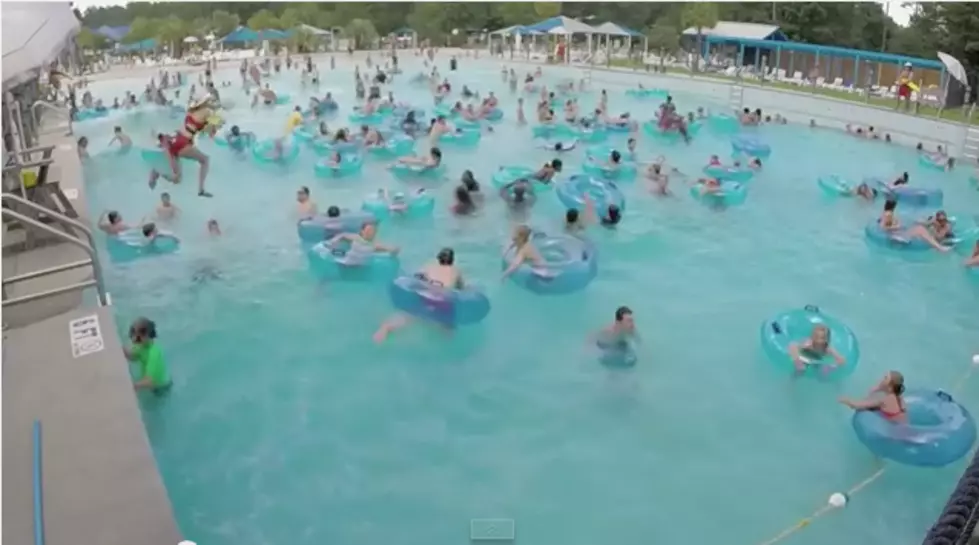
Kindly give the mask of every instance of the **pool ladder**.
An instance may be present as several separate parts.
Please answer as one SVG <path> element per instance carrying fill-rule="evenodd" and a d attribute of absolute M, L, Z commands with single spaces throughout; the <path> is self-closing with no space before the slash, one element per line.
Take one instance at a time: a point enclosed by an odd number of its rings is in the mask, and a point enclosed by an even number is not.
<path fill-rule="evenodd" d="M 588 67 L 584 69 L 583 76 L 582 78 L 590 88 L 592 81 L 592 75 L 593 71 L 591 65 L 588 65 Z"/>
<path fill-rule="evenodd" d="M 975 162 L 979 160 L 979 127 L 971 125 L 967 127 L 962 147 L 962 155 L 966 158 L 970 159 Z"/>
<path fill-rule="evenodd" d="M 732 110 L 739 111 L 742 109 L 743 105 L 744 91 L 744 87 L 739 84 L 732 84 L 729 88 L 729 105 Z"/>

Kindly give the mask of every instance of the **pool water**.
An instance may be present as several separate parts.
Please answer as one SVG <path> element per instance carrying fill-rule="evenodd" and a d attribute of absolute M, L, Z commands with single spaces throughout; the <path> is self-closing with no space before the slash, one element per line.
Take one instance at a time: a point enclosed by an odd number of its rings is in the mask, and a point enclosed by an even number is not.
<path fill-rule="evenodd" d="M 750 182 L 746 204 L 717 212 L 694 200 L 677 180 L 673 198 L 654 198 L 638 183 L 621 183 L 629 205 L 617 231 L 593 233 L 600 250 L 599 275 L 583 292 L 547 298 L 500 280 L 500 254 L 510 227 L 496 198 L 478 218 L 457 219 L 448 214 L 449 197 L 463 169 L 472 169 L 486 190 L 498 165 L 538 165 L 554 155 L 534 148 L 530 128 L 515 126 L 515 103 L 494 61 L 478 61 L 451 74 L 444 59 L 439 66 L 459 90 L 462 84 L 499 95 L 507 117 L 473 149 L 444 148 L 449 182 L 434 188 L 437 200 L 433 219 L 384 222 L 377 238 L 402 247 L 401 264 L 410 271 L 450 244 L 467 278 L 483 286 L 493 306 L 487 320 L 451 335 L 417 324 L 377 346 L 370 335 L 393 310 L 383 283 L 320 283 L 311 272 L 293 217 L 296 188 L 307 184 L 321 210 L 332 204 L 355 208 L 377 187 L 404 188 L 375 158 L 354 178 L 323 180 L 313 177 L 314 154 L 306 149 L 289 170 L 264 167 L 211 146 L 210 200 L 196 197 L 196 169 L 187 169 L 184 184 L 147 190 L 148 169 L 137 153 L 92 159 L 85 169 L 90 210 L 118 209 L 130 222 L 151 214 L 163 190 L 183 212 L 169 227 L 184 241 L 179 252 L 106 267 L 121 333 L 136 315 L 155 319 L 176 385 L 167 398 L 141 398 L 146 428 L 184 536 L 204 545 L 360 543 L 414 545 L 464 543 L 473 518 L 513 518 L 520 541 L 571 545 L 677 543 L 759 544 L 821 507 L 831 493 L 844 490 L 877 470 L 876 461 L 856 439 L 839 395 L 861 396 L 889 369 L 902 370 L 910 386 L 951 389 L 977 347 L 979 284 L 961 268 L 961 257 L 903 253 L 866 244 L 863 228 L 879 206 L 825 197 L 814 180 L 820 175 L 889 176 L 908 169 L 915 183 L 942 186 L 949 213 L 975 213 L 979 198 L 962 173 L 926 171 L 909 150 L 798 126 L 763 127 L 757 133 L 774 148 L 763 173 Z M 797 545 L 842 541 L 867 544 L 916 543 L 939 513 L 963 466 L 960 462 L 939 470 L 894 467 L 841 511 L 786 540 Z M 807 379 L 793 381 L 763 356 L 757 331 L 762 320 L 811 303 L 846 322 L 859 336 L 863 356 L 855 373 L 839 384 Z M 587 336 L 610 322 L 617 306 L 630 305 L 643 337 L 634 369 L 609 369 L 599 364 Z M 690 146 L 658 144 L 641 135 L 640 158 L 664 155 L 680 169 L 697 175 L 709 155 L 730 156 L 729 138 L 704 129 Z M 250 111 L 232 66 L 216 75 L 237 85 L 221 94 L 238 102 L 224 117 L 263 138 L 280 135 L 288 109 Z M 97 152 L 117 124 L 147 146 L 153 129 L 174 130 L 180 121 L 148 112 L 79 123 Z M 344 56 L 335 72 L 321 59 L 322 93 L 331 90 L 343 108 L 335 126 L 344 125 L 353 103 L 352 66 Z M 540 194 L 531 225 L 557 232 L 563 212 L 553 192 Z M 406 81 L 422 67 L 411 57 L 393 90 L 398 99 L 432 110 L 431 99 Z M 623 88 L 608 86 L 612 110 L 628 110 L 644 121 L 657 105 L 625 98 Z M 304 106 L 313 89 L 301 89 L 297 71 L 273 77 L 272 86 Z M 96 95 L 108 99 L 142 87 L 143 80 L 114 80 L 91 85 Z M 583 150 L 562 155 L 566 173 L 579 172 Z M 969 407 L 979 388 L 972 381 L 955 394 Z M 694 110 L 704 99 L 677 94 L 680 111 Z M 208 237 L 205 222 L 218 219 L 225 235 Z M 551 83 L 564 77 L 560 67 L 544 69 Z"/>

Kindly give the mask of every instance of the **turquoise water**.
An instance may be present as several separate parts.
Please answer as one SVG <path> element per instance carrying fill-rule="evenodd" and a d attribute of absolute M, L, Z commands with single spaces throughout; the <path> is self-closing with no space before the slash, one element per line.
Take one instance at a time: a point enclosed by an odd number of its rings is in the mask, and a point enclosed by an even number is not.
<path fill-rule="evenodd" d="M 169 191 L 184 214 L 170 227 L 185 241 L 177 254 L 106 267 L 121 330 L 138 314 L 156 320 L 176 384 L 170 397 L 142 399 L 145 424 L 185 537 L 206 545 L 361 543 L 448 544 L 468 541 L 470 518 L 511 518 L 525 544 L 760 543 L 822 506 L 828 496 L 870 475 L 878 466 L 852 433 L 849 411 L 835 401 L 840 394 L 860 396 L 888 369 L 902 370 L 911 386 L 951 388 L 977 348 L 979 286 L 960 268 L 961 256 L 913 256 L 867 246 L 862 229 L 877 207 L 824 197 L 814 180 L 819 174 L 887 175 L 907 169 L 920 184 L 942 185 L 949 213 L 976 212 L 979 197 L 960 174 L 920 170 L 912 151 L 796 126 L 761 128 L 774 151 L 743 205 L 717 213 L 690 198 L 680 183 L 672 200 L 652 197 L 638 185 L 626 184 L 627 214 L 616 233 L 594 233 L 601 250 L 599 276 L 583 293 L 545 298 L 500 281 L 500 251 L 509 228 L 502 205 L 494 200 L 479 218 L 456 220 L 446 212 L 454 182 L 438 187 L 434 219 L 383 224 L 378 238 L 401 246 L 404 267 L 419 266 L 445 244 L 453 246 L 466 276 L 484 286 L 494 308 L 485 322 L 449 337 L 420 325 L 405 330 L 377 347 L 370 334 L 393 311 L 383 285 L 318 282 L 310 271 L 292 219 L 295 189 L 308 184 L 321 210 L 331 204 L 358 208 L 365 194 L 379 187 L 402 187 L 373 159 L 357 179 L 317 180 L 308 150 L 288 172 L 264 169 L 212 147 L 211 200 L 196 198 L 196 169 L 181 186 L 146 187 L 147 168 L 136 155 L 95 159 L 86 168 L 87 195 L 92 212 L 115 208 L 132 221 L 151 213 L 161 190 Z M 786 540 L 791 543 L 916 543 L 938 514 L 963 465 L 937 470 L 893 467 L 847 507 Z M 859 336 L 863 356 L 855 373 L 841 384 L 789 379 L 764 358 L 758 343 L 758 324 L 785 310 L 812 303 L 844 320 Z M 498 164 L 537 164 L 553 157 L 532 147 L 531 130 L 514 125 L 515 99 L 501 82 L 497 63 L 483 62 L 450 74 L 452 83 L 497 91 L 508 118 L 474 150 L 445 148 L 451 178 L 470 167 L 486 188 Z M 585 340 L 623 303 L 631 307 L 645 340 L 637 367 L 625 371 L 602 368 Z M 695 174 L 710 154 L 729 155 L 728 138 L 704 130 L 690 147 L 640 142 L 642 157 L 664 154 L 677 167 Z M 97 151 L 117 122 L 146 145 L 151 127 L 172 130 L 178 123 L 159 113 L 78 124 Z M 262 137 L 279 134 L 287 109 L 255 112 L 240 106 L 225 117 Z M 351 65 L 332 72 L 320 61 L 323 77 L 347 114 L 353 98 Z M 552 192 L 541 196 L 531 224 L 555 231 L 563 213 Z M 656 104 L 627 101 L 620 88 L 609 87 L 612 107 L 648 119 Z M 111 98 L 144 82 L 117 80 L 92 85 L 97 95 Z M 430 101 L 403 81 L 394 86 L 395 97 L 431 109 Z M 274 88 L 304 99 L 295 71 L 273 79 Z M 217 218 L 226 233 L 217 240 L 205 235 L 206 219 Z M 956 395 L 969 407 L 979 388 L 973 381 Z M 584 153 L 564 154 L 566 172 L 576 172 Z M 704 103 L 702 98 L 676 95 L 684 112 Z M 222 90 L 223 98 L 246 102 L 240 91 Z M 406 60 L 404 80 L 421 68 Z M 201 270 L 218 270 L 221 277 L 201 279 Z M 237 82 L 234 67 L 217 76 Z"/>

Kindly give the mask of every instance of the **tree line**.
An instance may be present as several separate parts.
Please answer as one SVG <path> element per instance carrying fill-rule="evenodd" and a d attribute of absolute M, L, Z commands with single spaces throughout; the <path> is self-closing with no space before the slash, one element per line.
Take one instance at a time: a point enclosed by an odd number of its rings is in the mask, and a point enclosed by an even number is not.
<path fill-rule="evenodd" d="M 430 3 L 342 2 L 210 2 L 196 3 L 132 2 L 124 6 L 88 8 L 81 16 L 86 29 L 130 24 L 131 30 L 123 41 L 131 43 L 153 37 L 165 43 L 177 43 L 187 36 L 225 35 L 241 24 L 254 29 L 289 29 L 305 23 L 323 29 L 339 28 L 353 41 L 363 43 L 408 26 L 422 38 L 445 44 L 458 29 L 460 35 L 537 22 L 560 13 L 596 25 L 608 20 L 646 34 L 654 48 L 671 49 L 685 27 L 711 28 L 718 20 L 776 24 L 793 41 L 934 58 L 938 50 L 952 54 L 974 72 L 979 66 L 979 3 L 909 3 L 914 12 L 909 27 L 900 27 L 885 13 L 882 4 L 871 2 L 843 3 L 804 2 L 662 3 L 551 2 L 505 3 L 467 2 Z M 87 31 L 84 46 L 98 47 L 100 38 Z"/>

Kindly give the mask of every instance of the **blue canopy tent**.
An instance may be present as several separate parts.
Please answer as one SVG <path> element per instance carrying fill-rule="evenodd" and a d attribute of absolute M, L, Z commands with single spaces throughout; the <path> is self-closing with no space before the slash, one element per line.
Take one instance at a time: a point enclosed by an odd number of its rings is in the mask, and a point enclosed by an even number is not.
<path fill-rule="evenodd" d="M 244 26 L 240 26 L 220 40 L 219 43 L 228 44 L 240 44 L 270 40 L 281 40 L 286 39 L 291 35 L 288 32 L 274 29 L 268 29 L 257 31 Z"/>
<path fill-rule="evenodd" d="M 149 52 L 155 50 L 158 46 L 157 40 L 151 38 L 128 44 L 117 44 L 114 52 L 118 54 L 135 53 L 140 53 Z"/>

